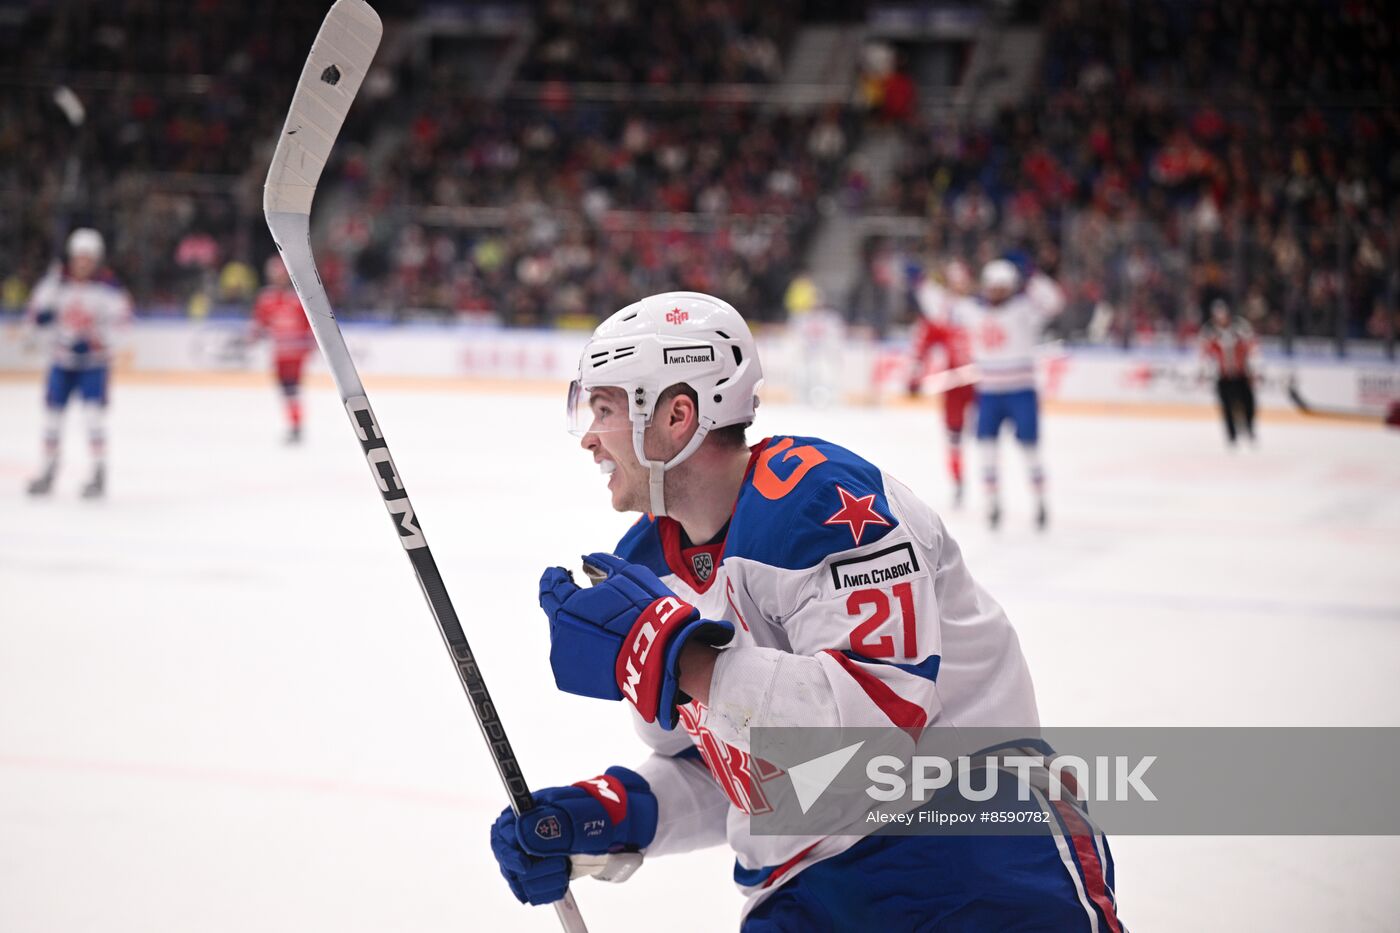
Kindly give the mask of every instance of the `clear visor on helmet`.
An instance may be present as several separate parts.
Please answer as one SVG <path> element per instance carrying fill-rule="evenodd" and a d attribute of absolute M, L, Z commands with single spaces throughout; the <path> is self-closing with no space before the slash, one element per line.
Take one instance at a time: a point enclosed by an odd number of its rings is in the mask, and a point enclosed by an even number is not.
<path fill-rule="evenodd" d="M 622 389 L 617 387 L 596 387 L 588 389 L 583 388 L 577 379 L 570 384 L 567 406 L 567 427 L 570 433 L 576 436 L 613 432 L 631 432 L 632 426 L 629 418 L 627 393 Z"/>

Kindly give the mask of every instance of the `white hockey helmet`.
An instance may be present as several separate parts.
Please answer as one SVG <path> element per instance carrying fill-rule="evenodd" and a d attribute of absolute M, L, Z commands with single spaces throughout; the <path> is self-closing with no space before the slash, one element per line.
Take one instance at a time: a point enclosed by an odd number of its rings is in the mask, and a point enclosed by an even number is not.
<path fill-rule="evenodd" d="M 97 230 L 84 227 L 73 230 L 68 237 L 66 247 L 68 256 L 72 258 L 80 256 L 87 256 L 99 261 L 103 258 L 105 250 L 103 237 Z"/>
<path fill-rule="evenodd" d="M 647 297 L 618 311 L 598 326 L 581 355 L 578 378 L 571 384 L 568 402 L 569 430 L 580 436 L 597 430 L 585 393 L 597 388 L 614 387 L 624 390 L 628 401 L 627 428 L 631 429 L 637 461 L 649 466 L 651 514 L 665 516 L 664 473 L 689 458 L 712 429 L 753 422 L 762 372 L 752 335 L 740 314 L 728 303 L 707 294 L 692 292 L 669 292 Z M 698 428 L 685 447 L 667 462 L 646 459 L 643 433 L 653 417 L 658 398 L 667 388 L 684 383 L 697 393 Z"/>
<path fill-rule="evenodd" d="M 998 259 L 988 262 L 983 268 L 981 274 L 981 286 L 985 292 L 995 289 L 1002 289 L 1008 292 L 1013 292 L 1020 286 L 1020 274 L 1015 265 L 1008 260 Z"/>

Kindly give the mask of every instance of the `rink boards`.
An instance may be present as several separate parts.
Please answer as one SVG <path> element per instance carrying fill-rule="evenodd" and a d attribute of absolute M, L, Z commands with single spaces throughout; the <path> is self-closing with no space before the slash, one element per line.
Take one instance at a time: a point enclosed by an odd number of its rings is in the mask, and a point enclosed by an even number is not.
<path fill-rule="evenodd" d="M 486 380 L 514 385 L 568 382 L 587 334 L 577 331 L 517 330 L 487 327 L 347 323 L 343 329 L 359 370 L 367 376 Z M 1213 386 L 1194 351 L 1162 348 L 1119 348 L 1047 346 L 1038 361 L 1040 390 L 1045 399 L 1075 403 L 1181 406 L 1213 404 Z M 903 396 L 911 374 L 906 342 L 856 336 L 815 338 L 773 328 L 758 335 L 767 377 L 766 389 L 776 397 L 827 400 L 893 400 Z M 1339 359 L 1323 347 L 1289 357 L 1266 348 L 1259 367 L 1258 400 L 1261 409 L 1292 410 L 1297 406 L 1293 394 L 1318 411 L 1379 416 L 1400 396 L 1400 365 L 1376 352 Z M 137 321 L 119 341 L 118 371 L 143 374 L 262 373 L 269 365 L 267 345 L 248 343 L 246 321 L 146 320 Z M 38 370 L 44 362 L 42 346 L 18 340 L 0 341 L 0 374 Z M 312 374 L 320 369 L 319 357 L 311 361 Z"/>

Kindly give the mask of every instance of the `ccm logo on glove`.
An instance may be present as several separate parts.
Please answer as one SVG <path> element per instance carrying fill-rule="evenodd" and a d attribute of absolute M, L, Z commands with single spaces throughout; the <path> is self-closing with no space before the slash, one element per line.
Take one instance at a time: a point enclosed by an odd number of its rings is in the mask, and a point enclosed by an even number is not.
<path fill-rule="evenodd" d="M 695 608 L 674 596 L 667 596 L 656 600 L 640 614 L 631 634 L 629 651 L 618 658 L 617 680 L 619 688 L 634 706 L 643 707 L 639 685 L 647 697 L 654 700 L 659 681 L 659 671 L 652 670 L 653 675 L 646 678 L 649 683 L 641 684 L 651 649 L 659 637 L 664 644 L 672 628 L 689 619 Z"/>
<path fill-rule="evenodd" d="M 557 685 L 564 691 L 607 700 L 628 700 L 646 722 L 657 722 L 665 731 L 676 728 L 680 653 L 692 636 L 716 648 L 732 639 L 734 627 L 728 621 L 700 619 L 698 610 L 671 591 L 650 569 L 606 553 L 586 554 L 583 563 L 595 585 L 585 590 L 576 585 L 568 571 L 560 567 L 547 568 L 540 579 L 540 604 L 550 622 L 550 661 Z"/>

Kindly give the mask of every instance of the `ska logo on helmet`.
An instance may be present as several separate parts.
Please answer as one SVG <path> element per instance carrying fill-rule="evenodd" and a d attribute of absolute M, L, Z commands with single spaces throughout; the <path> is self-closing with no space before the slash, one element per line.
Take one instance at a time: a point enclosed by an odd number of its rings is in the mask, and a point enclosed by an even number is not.
<path fill-rule="evenodd" d="M 694 570 L 697 578 L 700 582 L 704 582 L 708 580 L 713 572 L 714 566 L 713 558 L 711 554 L 707 552 L 700 552 L 693 555 L 691 559 Z"/>
<path fill-rule="evenodd" d="M 541 820 L 536 824 L 535 831 L 536 835 L 545 840 L 555 840 L 560 838 L 562 834 L 562 830 L 557 817 L 551 815 Z"/>
<path fill-rule="evenodd" d="M 678 308 L 674 308 L 665 315 L 665 320 L 669 323 L 675 325 L 681 324 L 688 320 L 689 316 L 688 312 L 682 310 Z"/>

